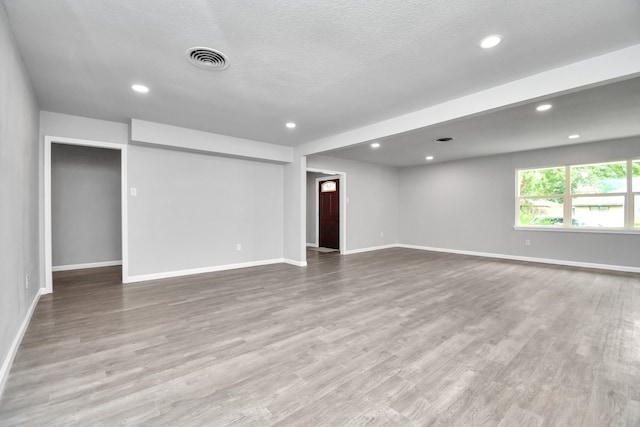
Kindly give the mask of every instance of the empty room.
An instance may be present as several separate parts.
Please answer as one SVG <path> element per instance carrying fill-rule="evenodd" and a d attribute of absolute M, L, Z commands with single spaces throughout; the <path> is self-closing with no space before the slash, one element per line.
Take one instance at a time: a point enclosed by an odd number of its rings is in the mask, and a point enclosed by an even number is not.
<path fill-rule="evenodd" d="M 185 426 L 640 426 L 640 3 L 635 0 L 338 1 L 0 0 L 0 426 L 180 425 Z"/>

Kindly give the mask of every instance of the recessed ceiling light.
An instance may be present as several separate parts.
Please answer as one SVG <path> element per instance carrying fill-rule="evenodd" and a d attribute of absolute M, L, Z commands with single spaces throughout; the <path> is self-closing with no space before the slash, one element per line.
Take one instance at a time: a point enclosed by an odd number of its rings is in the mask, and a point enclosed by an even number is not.
<path fill-rule="evenodd" d="M 428 160 L 430 161 L 434 159 L 434 156 L 428 156 L 427 155 L 426 160 Z"/>
<path fill-rule="evenodd" d="M 435 142 L 439 144 L 446 143 L 451 141 L 455 139 L 452 137 L 442 137 L 434 140 L 434 142 Z"/>
<path fill-rule="evenodd" d="M 296 127 L 296 124 L 293 122 L 288 122 L 287 124 L 286 122 L 286 127 L 290 129 L 292 129 Z"/>
<path fill-rule="evenodd" d="M 149 88 L 146 86 L 139 84 L 135 84 L 130 87 L 135 91 L 141 93 L 147 93 L 149 92 Z"/>
<path fill-rule="evenodd" d="M 546 111 L 552 108 L 552 105 L 550 104 L 542 104 L 536 107 L 537 112 L 538 111 L 541 112 Z"/>
<path fill-rule="evenodd" d="M 499 35 L 490 35 L 481 40 L 480 45 L 483 49 L 489 49 L 494 47 L 501 43 L 502 39 L 503 38 Z"/>
<path fill-rule="evenodd" d="M 573 135 L 569 135 L 568 138 L 571 139 L 576 139 L 580 138 L 580 135 L 578 134 L 571 134 Z"/>
<path fill-rule="evenodd" d="M 371 147 L 375 149 L 380 147 L 380 143 L 374 142 L 376 143 L 372 143 L 371 146 Z"/>

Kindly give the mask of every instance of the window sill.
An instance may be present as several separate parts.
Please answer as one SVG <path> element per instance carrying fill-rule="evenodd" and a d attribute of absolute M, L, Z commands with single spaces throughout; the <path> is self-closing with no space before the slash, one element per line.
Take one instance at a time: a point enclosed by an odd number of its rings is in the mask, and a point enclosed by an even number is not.
<path fill-rule="evenodd" d="M 517 231 L 528 231 L 559 232 L 582 233 L 611 234 L 619 234 L 640 235 L 640 229 L 614 229 L 586 228 L 576 228 L 554 227 L 547 227 L 543 226 L 539 227 L 523 226 L 514 226 L 513 229 Z"/>

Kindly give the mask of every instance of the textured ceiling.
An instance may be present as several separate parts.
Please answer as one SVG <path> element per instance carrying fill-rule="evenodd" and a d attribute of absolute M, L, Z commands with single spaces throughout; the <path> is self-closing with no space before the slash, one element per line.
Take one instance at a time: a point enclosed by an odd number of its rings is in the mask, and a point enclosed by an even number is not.
<path fill-rule="evenodd" d="M 210 0 L 177 1 L 173 0 L 3 0 L 41 109 L 123 122 L 136 118 L 292 146 L 395 116 L 542 71 L 639 43 L 640 39 L 640 3 L 636 0 L 550 0 L 522 1 L 489 0 L 321 1 L 277 0 L 214 1 Z M 226 71 L 214 72 L 197 69 L 186 61 L 184 51 L 192 46 L 208 46 L 225 52 L 232 64 Z M 504 36 L 504 43 L 492 51 L 478 49 L 478 40 L 494 32 Z M 144 96 L 129 90 L 133 82 L 147 84 L 152 91 Z M 296 130 L 286 130 L 283 125 L 288 121 L 298 122 Z"/>
<path fill-rule="evenodd" d="M 370 141 L 347 148 L 325 152 L 326 155 L 392 166 L 410 166 L 504 153 L 630 137 L 640 135 L 640 77 L 626 80 L 559 96 L 550 97 L 538 101 L 423 128 L 377 140 L 381 147 L 372 150 Z M 550 103 L 553 107 L 545 112 L 537 112 L 535 107 L 544 103 Z M 441 137 L 454 137 L 454 141 L 444 144 L 436 144 L 434 140 Z M 567 139 L 571 134 L 580 134 L 580 139 Z M 428 155 L 435 156 L 433 161 L 425 161 Z"/>

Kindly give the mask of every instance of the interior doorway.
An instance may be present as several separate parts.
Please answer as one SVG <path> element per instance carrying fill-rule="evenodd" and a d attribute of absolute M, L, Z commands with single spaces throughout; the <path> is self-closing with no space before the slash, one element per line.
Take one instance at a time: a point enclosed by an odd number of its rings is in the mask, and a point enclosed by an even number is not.
<path fill-rule="evenodd" d="M 306 233 L 307 248 L 322 252 L 339 251 L 340 254 L 345 254 L 347 250 L 347 176 L 345 172 L 312 168 L 307 168 Z M 326 215 L 323 220 L 323 234 L 321 242 L 321 203 L 323 203 L 323 209 Z M 325 189 L 330 191 L 321 191 L 322 183 L 327 183 Z M 325 198 L 324 202 L 321 202 L 321 197 Z M 335 191 L 333 187 L 335 182 Z"/>
<path fill-rule="evenodd" d="M 339 250 L 340 210 L 339 196 L 340 190 L 340 178 L 328 177 L 326 178 L 318 178 L 318 244 L 320 248 L 333 249 Z"/>
<path fill-rule="evenodd" d="M 122 282 L 126 284 L 128 275 L 127 228 L 127 199 L 126 194 L 127 182 L 126 178 L 127 164 L 127 146 L 122 144 L 58 137 L 45 136 L 44 155 L 44 240 L 45 278 L 45 288 L 42 293 L 51 293 L 53 289 L 53 244 L 52 197 L 52 150 L 54 146 L 72 146 L 113 150 L 119 150 L 120 178 L 120 190 L 119 194 L 120 202 L 119 211 L 115 214 L 120 216 L 119 220 L 120 224 L 120 241 L 116 243 L 121 246 L 121 259 L 117 262 L 122 264 Z M 114 259 L 107 262 L 87 263 L 76 265 L 65 265 L 63 269 L 87 268 L 110 265 L 114 265 Z M 98 194 L 87 194 L 88 198 L 101 196 Z"/>

